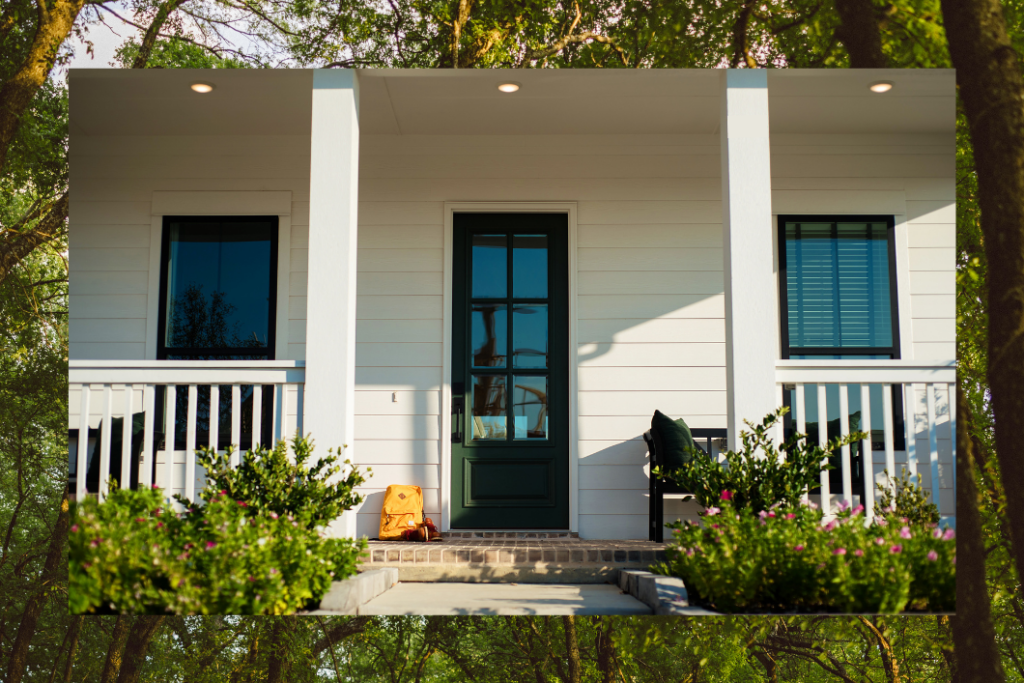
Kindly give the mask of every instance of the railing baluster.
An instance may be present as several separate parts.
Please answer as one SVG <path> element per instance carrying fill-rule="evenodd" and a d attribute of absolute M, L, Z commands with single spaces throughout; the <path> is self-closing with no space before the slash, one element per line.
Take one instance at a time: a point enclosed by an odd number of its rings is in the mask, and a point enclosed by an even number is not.
<path fill-rule="evenodd" d="M 262 427 L 262 386 L 258 384 L 253 384 L 253 395 L 252 432 L 252 449 L 255 451 L 261 441 Z"/>
<path fill-rule="evenodd" d="M 841 458 L 843 499 L 852 506 L 853 497 L 852 488 L 852 474 L 850 458 L 850 445 L 841 446 Z M 844 437 L 850 433 L 849 414 L 848 385 L 839 383 L 840 434 Z"/>
<path fill-rule="evenodd" d="M 288 398 L 289 386 L 286 384 L 275 385 L 275 390 L 278 396 L 276 410 L 278 417 L 276 429 L 276 440 L 287 440 Z"/>
<path fill-rule="evenodd" d="M 175 439 L 176 385 L 167 384 L 165 390 L 165 402 L 166 406 L 164 447 L 165 451 L 165 491 L 168 501 L 172 501 L 173 490 L 174 458 Z"/>
<path fill-rule="evenodd" d="M 195 457 L 197 417 L 197 400 L 198 386 L 191 383 L 188 387 L 187 420 L 186 429 L 184 495 L 191 502 L 195 502 Z"/>
<path fill-rule="evenodd" d="M 304 435 L 303 428 L 304 393 L 304 383 L 296 384 L 296 433 L 301 436 Z"/>
<path fill-rule="evenodd" d="M 103 413 L 100 439 L 101 445 L 98 491 L 98 498 L 100 502 L 104 501 L 108 492 L 112 428 L 112 386 L 108 384 L 103 384 Z"/>
<path fill-rule="evenodd" d="M 208 448 L 215 452 L 219 450 L 219 407 L 220 385 L 210 385 L 210 411 Z"/>
<path fill-rule="evenodd" d="M 141 486 L 149 488 L 152 484 L 153 465 L 155 460 L 153 444 L 154 436 L 155 386 L 147 383 L 143 388 L 144 434 L 141 457 L 139 482 Z"/>
<path fill-rule="evenodd" d="M 862 477 L 864 488 L 862 505 L 864 505 L 866 518 L 869 522 L 873 517 L 874 495 L 874 484 L 873 461 L 871 430 L 871 411 L 870 384 L 861 384 L 861 430 L 867 434 L 866 438 L 861 442 L 862 460 Z"/>
<path fill-rule="evenodd" d="M 817 425 L 819 446 L 825 448 L 827 444 L 827 404 L 826 385 L 820 381 L 817 385 L 818 418 Z M 823 468 L 829 463 L 827 457 L 822 460 L 822 468 L 820 476 L 821 506 L 825 515 L 831 515 L 831 500 L 829 471 Z"/>
<path fill-rule="evenodd" d="M 907 382 L 904 386 L 904 398 L 906 405 L 905 429 L 906 435 L 907 468 L 910 481 L 919 485 L 917 450 L 916 452 L 916 413 L 917 405 L 916 390 L 912 382 Z"/>
<path fill-rule="evenodd" d="M 806 409 L 805 388 L 804 384 L 799 383 L 795 385 L 797 424 L 797 433 L 802 434 L 806 434 Z M 805 502 L 809 501 L 808 489 L 805 489 L 801 499 Z"/>
<path fill-rule="evenodd" d="M 239 384 L 232 384 L 232 391 L 231 442 L 235 449 L 231 457 L 231 465 L 236 468 L 239 463 L 241 443 L 241 388 Z"/>
<path fill-rule="evenodd" d="M 121 470 L 119 484 L 122 489 L 131 489 L 131 464 L 133 425 L 133 395 L 134 389 L 131 384 L 124 384 L 123 389 L 123 405 L 124 411 L 122 439 Z"/>
<path fill-rule="evenodd" d="M 888 475 L 886 486 L 895 494 L 895 490 L 893 487 L 893 479 L 896 475 L 895 470 L 894 437 L 894 431 L 892 409 L 892 384 L 883 384 L 883 412 L 884 432 L 885 458 Z"/>
<path fill-rule="evenodd" d="M 935 416 L 935 385 L 930 383 L 925 385 L 926 396 L 927 422 L 930 455 L 931 485 L 932 502 L 939 507 L 939 491 L 940 487 L 937 439 L 937 430 Z"/>
<path fill-rule="evenodd" d="M 77 458 L 76 473 L 76 499 L 79 503 L 84 499 L 87 493 L 86 482 L 87 473 L 88 439 L 89 429 L 91 384 L 81 384 L 81 391 Z"/>
<path fill-rule="evenodd" d="M 951 465 L 953 491 L 956 492 L 957 448 L 956 425 L 956 391 L 955 384 L 951 383 L 946 383 L 947 399 L 947 403 L 949 407 L 950 425 L 950 432 L 952 455 L 952 467 Z"/>

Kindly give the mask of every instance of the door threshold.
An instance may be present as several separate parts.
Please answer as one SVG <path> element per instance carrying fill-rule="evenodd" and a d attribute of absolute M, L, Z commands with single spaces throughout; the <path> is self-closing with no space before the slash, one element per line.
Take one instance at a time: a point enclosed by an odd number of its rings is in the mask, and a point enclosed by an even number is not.
<path fill-rule="evenodd" d="M 519 530 L 513 530 L 505 529 L 501 530 L 485 529 L 472 530 L 468 529 L 460 529 L 442 532 L 442 537 L 456 539 L 503 539 L 579 539 L 579 533 L 566 530 L 533 530 L 529 529 Z"/>

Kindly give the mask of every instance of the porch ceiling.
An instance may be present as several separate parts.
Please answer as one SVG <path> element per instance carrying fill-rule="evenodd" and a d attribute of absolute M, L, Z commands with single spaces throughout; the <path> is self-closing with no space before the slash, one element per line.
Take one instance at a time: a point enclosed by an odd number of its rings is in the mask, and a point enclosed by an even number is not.
<path fill-rule="evenodd" d="M 360 120 L 363 134 L 406 135 L 587 134 L 714 134 L 719 124 L 721 74 L 713 70 L 577 70 L 360 70 Z M 72 133 L 88 135 L 301 135 L 310 133 L 312 72 L 308 70 L 75 70 L 71 72 Z M 774 70 L 769 72 L 770 121 L 772 133 L 955 133 L 955 79 L 953 70 Z M 877 80 L 893 80 L 895 89 L 879 96 L 866 87 Z M 215 90 L 206 96 L 192 92 L 188 86 L 197 80 L 215 84 Z M 521 83 L 520 91 L 511 95 L 499 92 L 496 85 L 509 81 Z"/>

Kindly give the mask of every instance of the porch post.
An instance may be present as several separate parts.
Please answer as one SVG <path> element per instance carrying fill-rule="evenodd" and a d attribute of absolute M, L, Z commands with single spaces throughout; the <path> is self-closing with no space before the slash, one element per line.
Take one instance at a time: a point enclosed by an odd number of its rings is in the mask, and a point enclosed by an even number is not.
<path fill-rule="evenodd" d="M 343 458 L 354 459 L 354 427 L 358 170 L 359 152 L 358 83 L 354 70 L 317 69 L 313 76 L 306 340 L 306 371 L 303 405 L 303 431 L 315 439 L 318 452 L 348 444 Z M 332 525 L 332 530 L 339 535 L 355 536 L 355 513 L 348 512 Z"/>
<path fill-rule="evenodd" d="M 730 449 L 737 447 L 739 430 L 746 428 L 743 419 L 757 422 L 776 407 L 775 364 L 778 344 L 777 287 L 774 275 L 767 71 L 762 69 L 727 69 L 723 74 L 720 135 L 721 155 L 726 338 L 728 441 Z"/>

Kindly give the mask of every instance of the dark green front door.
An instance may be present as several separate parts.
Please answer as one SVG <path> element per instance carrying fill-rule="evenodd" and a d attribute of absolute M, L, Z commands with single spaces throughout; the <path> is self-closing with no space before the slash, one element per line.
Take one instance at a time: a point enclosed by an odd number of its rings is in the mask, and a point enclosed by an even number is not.
<path fill-rule="evenodd" d="M 568 529 L 568 231 L 566 214 L 465 214 L 454 215 L 452 386 L 452 528 Z"/>

